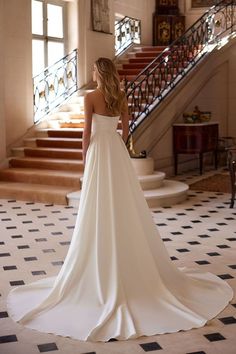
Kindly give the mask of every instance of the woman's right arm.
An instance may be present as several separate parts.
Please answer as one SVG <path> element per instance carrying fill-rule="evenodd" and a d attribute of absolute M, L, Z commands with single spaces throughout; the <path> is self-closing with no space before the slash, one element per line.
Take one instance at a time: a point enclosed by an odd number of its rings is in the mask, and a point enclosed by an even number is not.
<path fill-rule="evenodd" d="M 91 132 L 92 118 L 93 110 L 93 106 L 91 98 L 91 94 L 88 93 L 84 98 L 84 111 L 85 119 L 84 117 L 85 122 L 85 126 L 84 127 L 82 143 L 83 151 L 83 160 L 84 166 L 86 161 L 86 156 L 90 141 Z"/>
<path fill-rule="evenodd" d="M 128 111 L 128 103 L 126 97 L 124 97 L 124 107 L 121 115 L 122 129 L 122 138 L 125 143 L 126 143 L 129 135 L 129 119 L 130 119 Z"/>

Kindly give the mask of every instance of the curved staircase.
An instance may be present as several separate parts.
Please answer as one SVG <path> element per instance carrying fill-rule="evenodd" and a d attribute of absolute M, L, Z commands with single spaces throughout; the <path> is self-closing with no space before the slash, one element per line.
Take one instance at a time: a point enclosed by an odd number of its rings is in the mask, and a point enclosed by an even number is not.
<path fill-rule="evenodd" d="M 52 114 L 40 124 L 35 136 L 24 140 L 24 146 L 12 149 L 13 156 L 9 158 L 9 167 L 5 169 L 0 170 L 0 198 L 7 198 L 47 203 L 71 205 L 78 206 L 83 173 L 82 152 L 82 133 L 84 124 L 83 103 L 83 94 L 81 91 L 79 96 L 75 94 L 68 102 L 61 106 L 58 112 Z M 181 182 L 165 180 L 165 173 L 154 171 L 152 158 L 144 159 L 132 159 L 135 168 L 146 199 L 150 207 L 163 206 L 181 202 L 186 199 L 187 195 L 188 186 Z M 131 79 L 157 55 L 162 48 L 158 47 L 136 47 L 128 54 L 126 59 L 123 58 L 117 65 L 122 80 L 123 74 L 127 78 Z M 122 126 L 119 124 L 118 129 Z"/>

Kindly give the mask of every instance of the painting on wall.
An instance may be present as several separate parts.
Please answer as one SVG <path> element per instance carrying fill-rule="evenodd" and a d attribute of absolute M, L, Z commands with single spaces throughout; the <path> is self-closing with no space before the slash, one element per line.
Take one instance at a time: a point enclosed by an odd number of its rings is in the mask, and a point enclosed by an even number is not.
<path fill-rule="evenodd" d="M 96 31 L 110 34 L 110 21 L 109 4 L 109 0 L 91 0 L 92 23 L 92 27 L 93 31 Z"/>
<path fill-rule="evenodd" d="M 206 7 L 210 7 L 214 5 L 217 2 L 213 0 L 192 0 L 192 8 Z"/>

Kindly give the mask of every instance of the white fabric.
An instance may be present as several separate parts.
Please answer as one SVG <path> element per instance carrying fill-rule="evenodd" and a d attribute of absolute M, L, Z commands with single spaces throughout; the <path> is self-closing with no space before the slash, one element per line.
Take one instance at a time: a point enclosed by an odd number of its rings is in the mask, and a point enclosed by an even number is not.
<path fill-rule="evenodd" d="M 196 270 L 178 269 L 170 259 L 154 223 L 133 168 L 125 145 L 116 130 L 119 117 L 111 117 L 93 114 L 91 143 L 88 150 L 79 211 L 70 247 L 64 263 L 57 277 L 43 279 L 33 283 L 13 289 L 8 296 L 8 310 L 13 319 L 32 329 L 83 340 L 106 341 L 112 338 L 123 340 L 140 336 L 174 332 L 203 326 L 208 320 L 216 316 L 232 299 L 233 291 L 227 283 L 211 273 L 203 273 Z"/>

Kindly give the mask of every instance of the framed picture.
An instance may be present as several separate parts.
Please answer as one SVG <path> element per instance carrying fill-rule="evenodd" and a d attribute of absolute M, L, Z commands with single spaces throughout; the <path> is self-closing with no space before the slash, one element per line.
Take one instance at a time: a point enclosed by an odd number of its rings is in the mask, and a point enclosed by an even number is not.
<path fill-rule="evenodd" d="M 91 0 L 91 5 L 92 23 L 92 27 L 93 31 L 96 31 L 111 34 L 110 29 L 110 19 L 109 0 Z"/>
<path fill-rule="evenodd" d="M 192 0 L 192 8 L 206 7 L 210 7 L 214 5 L 217 2 L 213 0 Z"/>

